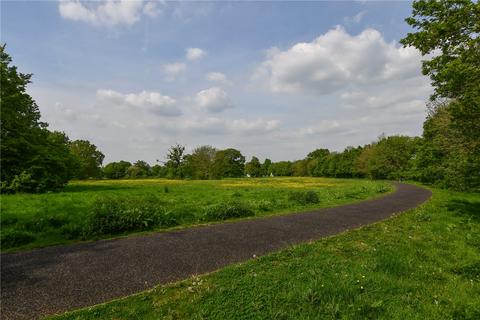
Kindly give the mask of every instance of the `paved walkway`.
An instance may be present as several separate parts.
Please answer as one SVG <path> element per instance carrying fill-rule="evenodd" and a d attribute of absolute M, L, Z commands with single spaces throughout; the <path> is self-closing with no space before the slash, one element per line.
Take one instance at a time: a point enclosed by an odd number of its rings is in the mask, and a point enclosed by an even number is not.
<path fill-rule="evenodd" d="M 360 203 L 296 214 L 267 217 L 250 220 L 190 228 L 183 230 L 71 245 L 50 247 L 26 252 L 1 254 L 1 319 L 30 319 L 96 304 L 142 291 L 156 285 L 184 279 L 194 274 L 200 274 L 216 270 L 230 264 L 251 259 L 253 255 L 262 255 L 298 243 L 331 235 L 384 219 L 396 213 L 418 206 L 430 197 L 430 191 L 413 185 L 395 183 L 396 191 L 382 198 L 367 200 Z"/>

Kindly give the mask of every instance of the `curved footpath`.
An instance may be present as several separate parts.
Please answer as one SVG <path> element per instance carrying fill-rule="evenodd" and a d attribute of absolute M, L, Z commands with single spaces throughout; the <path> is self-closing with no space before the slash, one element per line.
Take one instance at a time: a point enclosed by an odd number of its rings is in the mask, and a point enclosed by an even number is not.
<path fill-rule="evenodd" d="M 261 218 L 185 229 L 176 231 L 72 245 L 51 247 L 24 252 L 1 254 L 1 314 L 3 319 L 30 319 L 105 302 L 112 299 L 133 294 L 155 286 L 187 278 L 192 275 L 213 271 L 230 264 L 246 260 L 298 243 L 331 235 L 378 221 L 419 205 L 432 196 L 429 190 L 411 185 L 395 183 L 396 191 L 386 196 L 353 204 L 302 213 Z"/>

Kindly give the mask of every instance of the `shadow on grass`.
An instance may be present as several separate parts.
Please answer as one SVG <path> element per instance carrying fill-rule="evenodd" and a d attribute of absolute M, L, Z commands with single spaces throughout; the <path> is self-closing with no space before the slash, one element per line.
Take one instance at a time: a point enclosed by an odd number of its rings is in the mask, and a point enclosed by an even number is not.
<path fill-rule="evenodd" d="M 455 199 L 450 201 L 447 205 L 447 210 L 456 212 L 458 215 L 472 219 L 476 222 L 480 222 L 480 202 L 476 201 L 469 201 L 461 199 Z"/>

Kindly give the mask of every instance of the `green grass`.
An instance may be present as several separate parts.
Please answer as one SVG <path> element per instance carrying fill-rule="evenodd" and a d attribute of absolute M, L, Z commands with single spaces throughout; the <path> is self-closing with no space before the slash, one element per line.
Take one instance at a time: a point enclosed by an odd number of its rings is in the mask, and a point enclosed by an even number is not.
<path fill-rule="evenodd" d="M 66 314 L 54 319 L 334 319 L 480 319 L 480 195 L 434 190 L 432 199 L 420 207 L 385 221 L 328 238 L 294 247 L 240 264 L 230 266 L 217 272 L 165 286 L 160 286 L 150 291 L 94 307 Z"/>
<path fill-rule="evenodd" d="M 2 244 L 1 248 L 3 252 L 23 250 L 39 247 L 76 242 L 129 234 L 137 232 L 165 230 L 174 227 L 181 227 L 227 219 L 232 217 L 241 218 L 286 213 L 349 203 L 383 194 L 391 190 L 390 185 L 385 182 L 358 180 L 314 178 L 264 178 L 260 179 L 228 179 L 213 181 L 186 181 L 161 179 L 77 181 L 70 183 L 63 192 L 34 195 L 30 194 L 2 195 L 1 202 L 2 207 L 1 222 Z M 115 219 L 115 228 L 103 228 L 103 224 Z M 136 209 L 143 211 L 136 215 Z M 132 222 L 133 214 L 137 220 Z M 120 224 L 129 224 L 121 228 Z M 156 218 L 150 219 L 153 214 Z"/>

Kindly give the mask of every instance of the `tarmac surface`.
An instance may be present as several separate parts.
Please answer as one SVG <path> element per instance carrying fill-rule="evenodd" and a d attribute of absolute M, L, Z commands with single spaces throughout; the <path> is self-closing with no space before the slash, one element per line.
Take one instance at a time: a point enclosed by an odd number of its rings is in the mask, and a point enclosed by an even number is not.
<path fill-rule="evenodd" d="M 50 247 L 24 252 L 1 254 L 1 319 L 36 319 L 46 315 L 57 314 L 70 310 L 93 305 L 140 292 L 158 285 L 173 282 L 216 270 L 230 264 L 248 260 L 295 244 L 328 236 L 382 220 L 395 214 L 415 207 L 426 201 L 432 195 L 429 190 L 409 184 L 393 183 L 396 189 L 393 193 L 379 198 L 364 201 L 354 204 L 306 212 L 188 228 L 182 230 L 68 245 Z"/>

